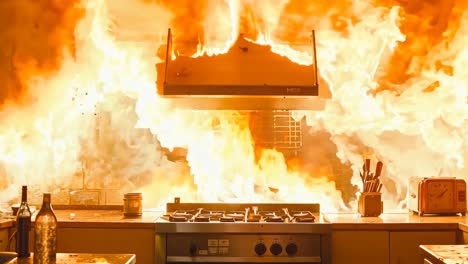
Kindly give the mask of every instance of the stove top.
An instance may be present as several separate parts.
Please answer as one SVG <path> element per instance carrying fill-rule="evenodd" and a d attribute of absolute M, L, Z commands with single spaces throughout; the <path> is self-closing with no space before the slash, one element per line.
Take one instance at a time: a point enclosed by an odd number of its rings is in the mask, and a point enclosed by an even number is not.
<path fill-rule="evenodd" d="M 281 222 L 285 223 L 306 222 L 315 222 L 316 217 L 311 211 L 291 211 L 287 208 L 283 208 L 280 210 L 259 211 L 256 206 L 252 208 L 248 207 L 243 211 L 219 211 L 202 208 L 187 210 L 179 210 L 163 215 L 162 218 L 170 222 L 216 222 L 229 223 L 252 222 Z"/>
<path fill-rule="evenodd" d="M 164 232 L 190 232 L 194 233 L 219 232 L 231 232 L 235 233 L 248 232 L 266 232 L 287 233 L 307 233 L 316 232 L 325 228 L 320 225 L 325 223 L 321 220 L 320 209 L 320 205 L 315 203 L 306 204 L 292 203 L 181 203 L 179 198 L 175 198 L 175 202 L 166 204 L 166 213 L 156 220 L 157 230 Z"/>
<path fill-rule="evenodd" d="M 320 204 L 307 204 L 263 203 L 256 204 L 246 203 L 181 203 L 179 198 L 175 198 L 175 202 L 166 204 L 166 213 L 160 219 L 170 222 L 186 222 L 209 223 L 250 223 L 248 222 L 261 223 L 271 222 L 278 223 L 292 223 L 315 222 L 320 212 Z"/>

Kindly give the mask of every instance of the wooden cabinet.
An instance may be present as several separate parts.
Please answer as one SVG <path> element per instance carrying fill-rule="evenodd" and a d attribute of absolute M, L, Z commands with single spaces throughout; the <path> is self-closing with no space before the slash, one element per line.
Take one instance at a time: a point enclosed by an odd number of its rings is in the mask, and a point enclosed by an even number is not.
<path fill-rule="evenodd" d="M 424 259 L 419 252 L 419 245 L 425 244 L 426 245 L 434 244 L 451 245 L 457 244 L 457 230 L 439 231 L 427 230 L 413 231 L 388 231 L 384 230 L 380 231 L 366 231 L 362 230 L 350 231 L 332 231 L 332 243 L 331 247 L 332 257 L 332 264 L 351 264 L 355 263 L 364 264 L 368 263 L 391 264 L 411 264 L 424 263 Z"/>
<path fill-rule="evenodd" d="M 8 247 L 9 231 L 9 229 L 7 228 L 0 228 L 0 251 L 6 251 Z"/>
<path fill-rule="evenodd" d="M 406 231 L 390 232 L 390 264 L 405 264 L 424 263 L 424 260 L 418 249 L 421 244 L 429 245 L 433 244 L 450 245 L 456 244 L 456 231 L 440 231 L 422 230 L 420 231 Z"/>
<path fill-rule="evenodd" d="M 367 264 L 365 263 L 373 264 L 377 263 L 381 264 L 385 264 L 389 263 L 389 231 L 332 231 L 332 242 L 331 247 L 332 256 L 331 256 L 333 264 Z"/>
<path fill-rule="evenodd" d="M 137 263 L 155 263 L 155 235 L 153 229 L 111 228 L 59 228 L 57 236 L 57 251 L 71 253 L 127 253 L 136 254 L 136 259 Z"/>

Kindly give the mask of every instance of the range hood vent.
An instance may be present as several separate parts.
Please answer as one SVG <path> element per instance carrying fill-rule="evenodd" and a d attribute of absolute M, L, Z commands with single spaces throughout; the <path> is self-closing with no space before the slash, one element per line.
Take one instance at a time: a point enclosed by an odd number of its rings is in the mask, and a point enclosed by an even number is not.
<path fill-rule="evenodd" d="M 165 61 L 156 65 L 158 76 L 157 86 L 159 95 L 163 98 L 172 101 L 177 107 L 182 108 L 205 110 L 320 110 L 324 108 L 326 99 L 331 97 L 330 91 L 321 84 L 319 88 L 315 43 L 315 35 L 313 31 L 310 48 L 313 52 L 313 65 L 299 65 L 285 57 L 272 52 L 270 46 L 256 44 L 246 39 L 241 34 L 227 53 L 213 56 L 204 55 L 199 57 L 185 56 L 180 55 L 172 60 L 173 48 L 171 31 L 169 28 L 165 57 Z"/>

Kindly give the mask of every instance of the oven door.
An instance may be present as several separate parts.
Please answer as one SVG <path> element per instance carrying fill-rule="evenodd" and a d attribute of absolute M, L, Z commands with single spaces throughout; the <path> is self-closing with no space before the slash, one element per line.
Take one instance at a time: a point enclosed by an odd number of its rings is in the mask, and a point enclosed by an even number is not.
<path fill-rule="evenodd" d="M 165 263 L 168 263 L 245 263 L 323 263 L 322 254 L 321 236 L 318 234 L 214 234 L 206 233 L 190 234 L 179 233 L 175 234 L 167 234 Z"/>

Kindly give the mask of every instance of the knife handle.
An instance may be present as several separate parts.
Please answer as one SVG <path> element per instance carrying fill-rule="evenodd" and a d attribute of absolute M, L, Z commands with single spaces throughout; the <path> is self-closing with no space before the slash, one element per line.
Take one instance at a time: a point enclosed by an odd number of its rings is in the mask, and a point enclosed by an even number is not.
<path fill-rule="evenodd" d="M 379 160 L 376 166 L 376 168 L 375 177 L 379 177 L 381 174 L 382 169 L 383 165 L 384 164 L 380 161 Z"/>
<path fill-rule="evenodd" d="M 365 171 L 367 171 L 367 173 L 370 169 L 370 159 L 367 158 L 365 161 Z"/>

